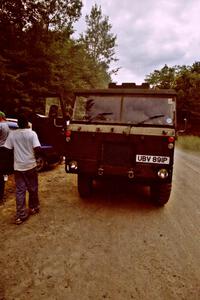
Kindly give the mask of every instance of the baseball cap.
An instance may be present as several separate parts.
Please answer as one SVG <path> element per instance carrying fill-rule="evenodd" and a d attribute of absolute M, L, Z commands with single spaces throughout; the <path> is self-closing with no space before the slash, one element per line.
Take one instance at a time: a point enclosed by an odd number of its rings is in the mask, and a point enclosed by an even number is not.
<path fill-rule="evenodd" d="M 0 112 L 0 117 L 5 118 L 5 113 L 1 111 Z"/>

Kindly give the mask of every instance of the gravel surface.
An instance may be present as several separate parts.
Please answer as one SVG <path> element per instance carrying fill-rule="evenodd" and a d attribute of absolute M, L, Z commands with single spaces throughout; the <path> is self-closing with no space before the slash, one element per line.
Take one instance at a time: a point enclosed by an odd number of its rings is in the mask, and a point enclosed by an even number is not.
<path fill-rule="evenodd" d="M 15 212 L 15 199 L 12 175 L 6 187 L 6 204 L 0 207 L 0 233 L 1 241 L 0 252 L 1 256 L 0 267 L 1 276 L 0 281 L 0 300 L 9 300 L 46 299 L 51 300 L 98 300 L 102 299 L 125 300 L 133 299 L 140 300 L 169 300 L 173 299 L 182 300 L 200 300 L 200 221 L 200 175 L 198 158 L 177 150 L 172 194 L 169 203 L 163 208 L 155 208 L 150 202 L 148 189 L 137 186 L 131 187 L 125 184 L 111 183 L 97 184 L 91 199 L 83 200 L 78 196 L 76 175 L 66 174 L 62 165 L 39 174 L 41 210 L 40 214 L 32 216 L 24 224 L 18 225 L 13 224 Z"/>

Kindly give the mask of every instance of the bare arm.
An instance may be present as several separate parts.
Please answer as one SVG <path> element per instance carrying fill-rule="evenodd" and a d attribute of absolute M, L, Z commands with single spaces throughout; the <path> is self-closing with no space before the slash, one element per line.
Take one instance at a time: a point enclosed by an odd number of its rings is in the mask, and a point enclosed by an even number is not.
<path fill-rule="evenodd" d="M 41 147 L 37 146 L 39 147 L 35 147 L 34 149 L 35 157 L 36 157 L 41 154 Z"/>

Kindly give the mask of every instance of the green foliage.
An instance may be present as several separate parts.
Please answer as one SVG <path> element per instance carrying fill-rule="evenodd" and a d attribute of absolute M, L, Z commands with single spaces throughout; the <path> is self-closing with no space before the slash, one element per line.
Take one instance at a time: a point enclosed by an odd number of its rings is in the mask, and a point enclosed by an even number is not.
<path fill-rule="evenodd" d="M 73 31 L 73 23 L 78 20 L 81 14 L 82 2 L 81 0 L 38 0 L 40 1 L 32 0 L 8 0 L 0 2 L 0 11 L 1 19 L 8 24 L 12 24 L 20 30 L 18 31 L 24 30 L 37 24 L 44 29 L 48 30 L 52 29 L 57 30 L 66 29 L 70 35 Z"/>
<path fill-rule="evenodd" d="M 82 87 L 105 87 L 111 79 L 105 61 L 99 61 L 97 57 L 93 57 L 83 42 L 73 40 L 71 36 L 74 24 L 79 18 L 81 14 L 82 0 L 9 0 L 0 2 L 0 109 L 6 112 L 13 115 L 22 108 L 27 107 L 42 112 L 44 103 L 44 97 L 51 92 L 57 92 L 64 89 L 70 89 Z M 110 54 L 110 62 L 113 58 L 113 45 L 106 55 L 103 48 L 101 51 L 108 65 Z M 111 27 L 105 22 L 104 28 L 107 26 L 108 32 Z"/>
<path fill-rule="evenodd" d="M 100 65 L 106 72 L 109 68 L 111 63 L 117 61 L 115 57 L 116 35 L 112 34 L 111 31 L 112 27 L 107 16 L 103 16 L 102 13 L 101 6 L 98 7 L 95 3 L 91 10 L 90 15 L 86 15 L 86 20 L 87 28 L 84 34 L 81 34 L 80 41 L 84 44 L 87 51 L 91 58 Z M 111 73 L 112 73 L 118 70 L 112 70 Z"/>
<path fill-rule="evenodd" d="M 160 70 L 156 70 L 152 73 L 151 74 L 146 76 L 146 80 L 145 81 L 149 83 L 151 86 L 159 88 L 167 88 L 167 89 L 176 87 L 175 86 L 175 85 L 176 67 L 169 67 L 166 65 Z"/>
<path fill-rule="evenodd" d="M 196 136 L 192 136 L 192 135 L 190 136 L 180 136 L 178 137 L 177 146 L 183 149 L 189 150 L 196 151 L 200 152 L 200 138 Z"/>
<path fill-rule="evenodd" d="M 155 70 L 154 72 L 147 76 L 145 81 L 149 83 L 153 88 L 172 88 L 176 89 L 177 93 L 177 98 L 178 120 L 179 124 L 181 121 L 180 119 L 185 115 L 189 120 L 191 128 L 191 131 L 196 133 L 197 129 L 200 132 L 199 126 L 200 122 L 200 62 L 196 62 L 191 66 L 179 66 L 169 67 L 166 65 L 160 70 Z"/>

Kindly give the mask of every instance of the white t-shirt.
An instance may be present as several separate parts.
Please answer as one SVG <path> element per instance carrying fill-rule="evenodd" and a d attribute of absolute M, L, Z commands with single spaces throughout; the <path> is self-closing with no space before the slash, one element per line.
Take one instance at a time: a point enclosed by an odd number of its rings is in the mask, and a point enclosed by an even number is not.
<path fill-rule="evenodd" d="M 35 147 L 39 147 L 41 146 L 37 135 L 32 129 L 26 128 L 24 129 L 18 129 L 14 131 L 11 131 L 4 145 L 4 147 L 8 148 L 9 149 L 14 149 L 14 170 L 23 171 L 29 170 L 35 167 L 36 167 L 36 161 L 34 153 L 34 149 Z"/>

